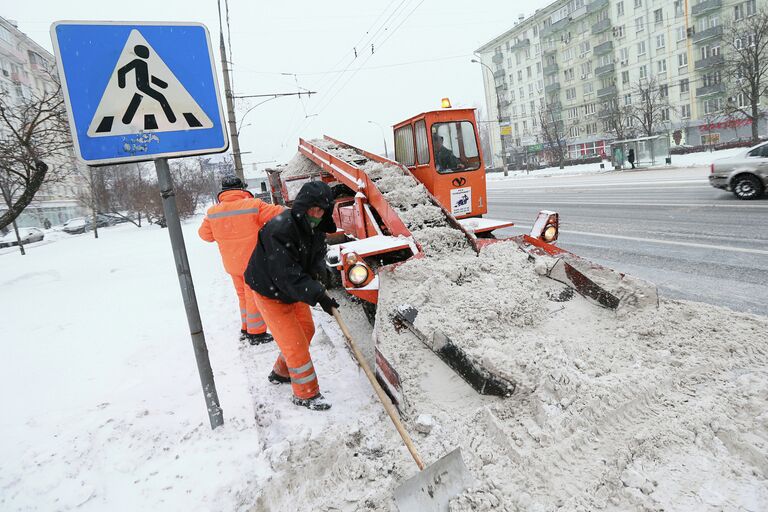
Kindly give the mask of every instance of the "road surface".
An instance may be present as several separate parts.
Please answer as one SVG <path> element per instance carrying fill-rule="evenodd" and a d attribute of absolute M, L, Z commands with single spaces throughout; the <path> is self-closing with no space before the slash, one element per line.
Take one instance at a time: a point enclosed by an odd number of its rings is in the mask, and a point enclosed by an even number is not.
<path fill-rule="evenodd" d="M 518 234 L 530 226 L 540 208 L 558 211 L 561 216 L 560 246 L 579 255 L 656 283 L 662 296 L 700 301 L 724 306 L 740 311 L 768 315 L 768 199 L 741 202 L 730 193 L 712 188 L 707 181 L 708 168 L 610 172 L 595 175 L 493 179 L 488 180 L 489 217 L 512 220 L 518 227 L 501 233 Z"/>

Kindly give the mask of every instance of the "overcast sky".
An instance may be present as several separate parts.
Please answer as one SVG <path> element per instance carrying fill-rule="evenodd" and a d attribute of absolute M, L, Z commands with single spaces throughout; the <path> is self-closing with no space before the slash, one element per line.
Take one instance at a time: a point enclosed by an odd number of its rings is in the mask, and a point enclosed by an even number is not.
<path fill-rule="evenodd" d="M 424 0 L 338 1 L 275 1 L 229 0 L 229 5 L 235 94 L 258 94 L 297 91 L 297 86 L 319 92 L 309 99 L 283 98 L 267 102 L 248 113 L 241 131 L 241 150 L 248 175 L 253 162 L 286 161 L 295 153 L 298 137 L 313 138 L 326 134 L 374 152 L 383 152 L 382 132 L 368 120 L 379 123 L 384 129 L 392 153 L 391 125 L 420 112 L 439 107 L 440 98 L 449 96 L 454 106 L 482 106 L 484 101 L 480 66 L 469 62 L 475 49 L 511 27 L 520 14 L 531 15 L 535 9 L 548 4 L 550 0 L 530 0 L 524 3 L 505 0 L 485 0 L 481 2 Z M 6 2 L 0 15 L 18 22 L 20 29 L 50 51 L 49 25 L 55 20 L 197 21 L 209 26 L 219 69 L 218 54 L 219 29 L 216 0 L 134 0 L 129 3 L 83 0 L 64 2 L 56 0 L 39 0 L 28 2 Z M 238 118 L 259 100 L 239 100 Z M 369 41 L 372 35 L 374 48 L 372 55 Z M 353 49 L 357 44 L 358 58 L 354 58 Z"/>

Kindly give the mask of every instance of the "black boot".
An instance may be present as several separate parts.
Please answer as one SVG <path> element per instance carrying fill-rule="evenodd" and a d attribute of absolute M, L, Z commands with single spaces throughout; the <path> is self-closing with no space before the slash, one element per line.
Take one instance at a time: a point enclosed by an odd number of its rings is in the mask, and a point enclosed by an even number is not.
<path fill-rule="evenodd" d="M 273 384 L 277 385 L 286 383 L 290 383 L 291 380 L 290 377 L 285 377 L 278 374 L 273 370 L 268 376 L 268 380 Z"/>
<path fill-rule="evenodd" d="M 247 337 L 247 331 L 241 328 L 239 340 L 244 341 Z"/>
<path fill-rule="evenodd" d="M 253 334 L 247 333 L 246 338 L 252 346 L 259 345 L 273 341 L 273 336 L 266 332 L 259 334 Z"/>
<path fill-rule="evenodd" d="M 324 398 L 322 394 L 318 393 L 318 394 L 310 398 L 306 399 L 301 399 L 295 396 L 296 395 L 292 396 L 292 402 L 296 405 L 305 407 L 311 410 L 327 410 L 331 408 L 331 404 Z"/>

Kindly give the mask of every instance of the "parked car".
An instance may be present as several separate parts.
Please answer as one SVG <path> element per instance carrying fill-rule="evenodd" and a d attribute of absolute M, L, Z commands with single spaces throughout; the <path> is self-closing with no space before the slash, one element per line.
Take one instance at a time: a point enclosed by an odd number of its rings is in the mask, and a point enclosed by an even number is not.
<path fill-rule="evenodd" d="M 747 200 L 756 199 L 762 196 L 768 186 L 768 142 L 740 151 L 737 155 L 716 160 L 711 165 L 709 180 L 711 186 L 733 192 L 737 198 Z"/>
<path fill-rule="evenodd" d="M 23 246 L 30 243 L 42 241 L 44 238 L 44 232 L 38 228 L 31 227 L 29 228 L 19 228 L 19 237 Z M 18 241 L 14 231 L 11 231 L 0 239 L 0 248 L 9 247 L 18 245 Z"/>
<path fill-rule="evenodd" d="M 89 231 L 93 229 L 93 218 L 89 216 L 90 217 L 79 217 L 70 219 L 63 224 L 62 230 L 69 234 L 80 234 Z M 113 219 L 105 215 L 97 214 L 96 227 L 100 228 L 113 225 L 115 223 Z"/>

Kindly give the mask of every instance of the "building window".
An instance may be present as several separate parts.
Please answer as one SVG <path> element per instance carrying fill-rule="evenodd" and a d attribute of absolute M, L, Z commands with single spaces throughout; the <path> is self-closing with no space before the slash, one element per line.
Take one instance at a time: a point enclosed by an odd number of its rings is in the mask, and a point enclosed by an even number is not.
<path fill-rule="evenodd" d="M 674 8 L 675 17 L 681 17 L 684 15 L 683 10 L 683 0 L 674 0 L 673 4 Z"/>
<path fill-rule="evenodd" d="M 596 107 L 594 103 L 591 103 L 584 105 L 584 109 L 585 113 L 586 116 L 593 115 L 594 115 L 596 111 Z"/>
<path fill-rule="evenodd" d="M 678 54 L 678 66 L 682 68 L 683 67 L 687 67 L 688 63 L 688 58 L 687 53 L 683 52 L 683 53 Z"/>
<path fill-rule="evenodd" d="M 537 74 L 541 74 L 542 70 L 542 67 L 541 62 L 537 62 L 536 65 L 536 70 Z"/>
<path fill-rule="evenodd" d="M 590 61 L 583 63 L 581 65 L 581 72 L 582 76 L 581 79 L 585 79 L 589 77 L 591 75 L 592 71 L 592 63 L 593 62 Z"/>
<path fill-rule="evenodd" d="M 655 24 L 661 24 L 663 21 L 663 13 L 661 8 L 654 10 L 654 20 Z"/>
<path fill-rule="evenodd" d="M 676 28 L 677 37 L 676 38 L 678 42 L 683 41 L 687 38 L 687 34 L 686 27 L 683 25 Z"/>
<path fill-rule="evenodd" d="M 572 88 L 566 89 L 566 99 L 569 101 L 573 101 L 576 97 L 576 87 Z"/>
<path fill-rule="evenodd" d="M 681 95 L 689 92 L 689 80 L 690 79 L 686 78 L 685 79 L 681 79 L 679 83 L 679 87 Z"/>
<path fill-rule="evenodd" d="M 668 94 L 669 89 L 668 85 L 664 84 L 659 86 L 659 94 L 661 98 L 667 98 L 669 93 Z"/>
<path fill-rule="evenodd" d="M 531 78 L 532 76 L 532 71 L 530 66 L 527 66 L 526 70 L 526 74 L 527 78 Z"/>
<path fill-rule="evenodd" d="M 617 12 L 617 17 L 620 16 L 622 16 L 624 13 L 624 2 L 622 1 L 620 2 L 618 2 L 616 6 Z"/>
<path fill-rule="evenodd" d="M 522 70 L 518 70 L 518 81 L 522 81 L 523 79 Z"/>
<path fill-rule="evenodd" d="M 691 116 L 691 111 L 690 104 L 685 104 L 681 106 L 680 111 L 680 117 L 683 119 L 689 119 Z"/>
<path fill-rule="evenodd" d="M 661 121 L 669 121 L 670 117 L 669 118 L 669 113 L 670 109 L 668 108 L 663 108 L 661 111 Z"/>
<path fill-rule="evenodd" d="M 704 100 L 704 110 L 705 114 L 712 114 L 717 113 L 721 111 L 723 102 L 722 98 L 715 98 L 711 99 Z"/>
<path fill-rule="evenodd" d="M 623 38 L 625 34 L 625 25 L 619 25 L 621 26 L 614 27 L 613 32 L 615 38 Z"/>
<path fill-rule="evenodd" d="M 628 84 L 630 80 L 629 71 L 622 71 L 621 76 L 621 81 L 622 85 L 624 85 Z"/>
<path fill-rule="evenodd" d="M 656 48 L 659 49 L 663 49 L 665 46 L 665 38 L 664 34 L 658 34 L 656 37 Z"/>
<path fill-rule="evenodd" d="M 625 94 L 623 98 L 624 104 L 626 106 L 628 106 L 632 104 L 632 99 L 631 94 Z"/>
<path fill-rule="evenodd" d="M 667 66 L 666 59 L 662 59 L 662 60 L 657 61 L 657 73 L 661 74 L 662 73 L 666 73 L 667 69 Z"/>
<path fill-rule="evenodd" d="M 642 7 L 642 0 L 634 0 L 634 8 L 637 9 Z"/>
<path fill-rule="evenodd" d="M 529 93 L 528 96 L 529 98 L 533 96 L 534 94 L 534 88 L 532 83 L 529 83 L 528 86 Z"/>
<path fill-rule="evenodd" d="M 593 84 L 592 82 L 588 82 L 583 85 L 583 90 L 584 96 L 593 92 Z"/>
<path fill-rule="evenodd" d="M 642 32 L 644 29 L 644 17 L 640 17 L 636 18 L 635 22 L 636 26 L 636 32 Z"/>
<path fill-rule="evenodd" d="M 629 55 L 628 48 L 621 48 L 619 51 L 619 56 L 620 64 L 623 66 L 627 66 L 629 61 Z"/>
<path fill-rule="evenodd" d="M 639 75 L 640 79 L 644 79 L 647 78 L 647 66 L 645 65 L 643 65 L 639 67 Z"/>
<path fill-rule="evenodd" d="M 637 43 L 637 47 L 638 59 L 639 59 L 646 54 L 646 45 L 645 41 L 640 41 L 642 42 Z"/>
<path fill-rule="evenodd" d="M 574 80 L 574 76 L 575 76 L 573 68 L 571 68 L 564 71 L 564 76 L 566 81 L 570 81 Z"/>

